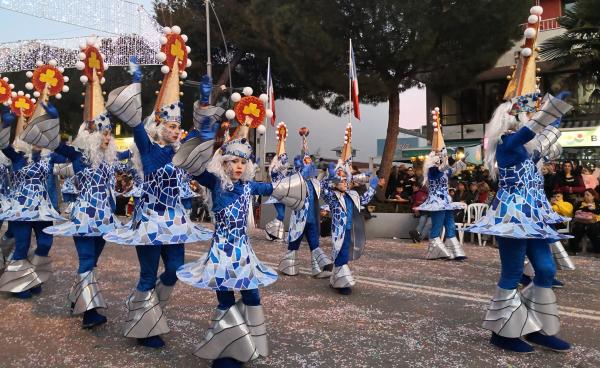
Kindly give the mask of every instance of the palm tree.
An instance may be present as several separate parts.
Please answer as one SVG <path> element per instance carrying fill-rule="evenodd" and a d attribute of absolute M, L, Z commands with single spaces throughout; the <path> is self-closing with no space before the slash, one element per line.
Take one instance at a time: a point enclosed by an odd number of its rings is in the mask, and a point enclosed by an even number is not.
<path fill-rule="evenodd" d="M 578 69 L 574 76 L 581 82 L 592 84 L 596 86 L 600 85 L 600 0 L 578 0 L 572 9 L 566 9 L 564 16 L 559 19 L 559 24 L 566 29 L 565 33 L 547 40 L 540 47 L 540 56 L 545 60 L 557 62 L 558 66 L 577 65 Z"/>

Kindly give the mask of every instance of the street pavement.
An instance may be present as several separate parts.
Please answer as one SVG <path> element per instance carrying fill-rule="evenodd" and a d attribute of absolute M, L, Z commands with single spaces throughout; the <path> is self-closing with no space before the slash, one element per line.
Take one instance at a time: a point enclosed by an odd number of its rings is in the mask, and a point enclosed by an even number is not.
<path fill-rule="evenodd" d="M 294 277 L 283 276 L 273 285 L 260 291 L 267 318 L 273 355 L 251 363 L 247 367 L 379 367 L 600 367 L 600 258 L 573 257 L 578 270 L 558 272 L 567 287 L 556 291 L 560 306 L 562 326 L 560 336 L 574 344 L 571 353 L 564 354 L 538 349 L 533 354 L 517 355 L 498 350 L 488 343 L 490 333 L 479 326 L 498 277 L 499 263 L 496 249 L 468 244 L 465 249 L 470 259 L 464 262 L 423 260 L 427 244 L 414 244 L 404 240 L 377 239 L 369 240 L 363 257 L 350 265 L 358 281 L 351 296 L 339 295 L 329 288 L 327 279 L 311 279 L 308 245 L 303 244 L 300 253 L 302 274 Z M 5 294 L 0 296 L 0 367 L 209 367 L 208 363 L 190 354 L 201 340 L 216 302 L 214 293 L 178 283 L 166 311 L 171 331 L 165 338 L 167 345 L 163 350 L 153 350 L 137 346 L 134 340 L 122 336 L 126 314 L 124 301 L 137 283 L 138 267 L 135 249 L 108 243 L 98 266 L 100 283 L 109 308 L 104 310 L 109 322 L 93 330 L 82 330 L 80 317 L 70 317 L 66 297 L 74 277 L 77 260 L 72 238 L 56 237 L 51 254 L 55 271 L 52 279 L 47 282 L 41 295 L 22 302 Z M 266 241 L 261 230 L 252 230 L 251 241 L 259 258 L 274 267 L 285 251 L 284 243 Z M 186 247 L 186 261 L 196 260 L 208 247 L 208 242 L 191 244 Z M 322 239 L 323 246 L 328 253 L 331 247 L 330 239 Z"/>

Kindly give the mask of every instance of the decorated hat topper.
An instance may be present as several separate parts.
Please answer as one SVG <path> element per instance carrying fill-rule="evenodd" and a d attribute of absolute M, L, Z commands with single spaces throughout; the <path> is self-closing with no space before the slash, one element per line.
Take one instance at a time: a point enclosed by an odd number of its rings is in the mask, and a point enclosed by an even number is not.
<path fill-rule="evenodd" d="M 310 132 L 309 128 L 307 127 L 301 127 L 299 130 L 299 134 L 302 138 L 302 150 L 304 164 L 309 164 L 313 161 L 312 160 L 309 153 L 308 146 L 308 142 L 307 138 Z"/>
<path fill-rule="evenodd" d="M 540 78 L 535 75 L 541 70 L 536 65 L 536 61 L 539 60 L 537 42 L 543 8 L 538 5 L 531 7 L 526 29 L 524 31 L 524 42 L 518 55 L 516 65 L 512 67 L 512 74 L 508 76 L 509 82 L 504 96 L 504 100 L 514 103 L 509 114 L 516 115 L 521 112 L 534 112 L 538 110 L 541 102 L 541 94 L 539 88 Z"/>
<path fill-rule="evenodd" d="M 76 64 L 76 69 L 83 71 L 80 80 L 85 86 L 87 90 L 83 93 L 85 97 L 83 107 L 83 119 L 87 124 L 87 130 L 90 131 L 112 129 L 111 123 L 105 108 L 104 93 L 100 85 L 105 82 L 104 73 L 109 67 L 104 61 L 105 57 L 99 50 L 98 38 L 87 38 L 86 43 L 80 45 L 81 52 L 78 55 L 79 60 Z"/>
<path fill-rule="evenodd" d="M 246 125 L 252 128 L 256 128 L 263 123 L 265 117 L 270 118 L 273 116 L 273 112 L 269 109 L 264 108 L 268 98 L 266 94 L 262 94 L 258 97 L 253 96 L 253 89 L 250 87 L 245 87 L 242 92 L 244 96 L 243 98 L 237 91 L 231 94 L 231 99 L 235 104 L 234 109 L 226 111 L 226 117 L 231 120 L 235 118 L 241 125 Z"/>
<path fill-rule="evenodd" d="M 0 103 L 6 105 L 6 106 L 10 106 L 12 102 L 11 99 L 13 94 L 14 84 L 10 83 L 9 82 L 9 78 L 7 77 L 4 77 L 0 78 Z"/>
<path fill-rule="evenodd" d="M 442 133 L 442 128 L 440 111 L 439 107 L 435 107 L 431 112 L 432 118 L 433 133 L 432 140 L 432 150 L 436 152 L 440 152 L 445 146 L 445 144 Z"/>
<path fill-rule="evenodd" d="M 342 161 L 347 162 L 351 162 L 352 156 L 352 149 L 351 145 L 352 135 L 352 126 L 349 122 L 346 127 L 344 135 L 344 145 L 342 149 L 340 157 Z"/>
<path fill-rule="evenodd" d="M 22 91 L 15 92 L 13 91 L 11 95 L 11 102 L 10 109 L 16 116 L 20 117 L 22 116 L 26 118 L 30 117 L 33 113 L 35 106 L 36 100 L 35 98 L 31 98 L 30 94 L 26 94 Z"/>
<path fill-rule="evenodd" d="M 344 134 L 344 144 L 341 153 L 340 158 L 337 163 L 334 170 L 335 174 L 332 180 L 335 184 L 345 180 L 348 184 L 351 180 L 352 148 L 351 149 L 352 131 L 352 126 L 349 122 L 346 127 Z"/>
<path fill-rule="evenodd" d="M 157 55 L 157 59 L 162 62 L 161 72 L 165 75 L 162 81 L 160 90 L 156 92 L 158 96 L 155 105 L 155 121 L 158 123 L 169 121 L 181 122 L 181 111 L 180 96 L 184 94 L 180 90 L 180 78 L 184 80 L 187 76 L 186 68 L 191 66 L 191 60 L 187 57 L 191 49 L 186 44 L 188 38 L 185 34 L 181 34 L 181 28 L 177 26 L 163 28 L 163 35 L 160 39 L 161 45 L 161 50 Z"/>
<path fill-rule="evenodd" d="M 288 133 L 286 124 L 284 122 L 280 122 L 276 127 L 276 136 L 278 143 L 276 152 L 276 156 L 281 156 L 281 155 L 286 153 L 285 148 L 285 142 L 287 138 Z"/>
<path fill-rule="evenodd" d="M 38 98 L 32 119 L 42 115 L 46 112 L 41 105 L 41 103 L 47 103 L 50 96 L 53 96 L 57 99 L 62 98 L 62 92 L 69 92 L 69 87 L 65 84 L 69 81 L 69 77 L 63 76 L 64 68 L 57 66 L 57 61 L 52 59 L 46 64 L 39 60 L 36 63 L 36 67 L 34 71 L 28 71 L 26 74 L 28 78 L 31 78 L 31 82 L 26 83 L 25 87 L 30 90 L 34 90 L 33 95 L 34 97 Z"/>

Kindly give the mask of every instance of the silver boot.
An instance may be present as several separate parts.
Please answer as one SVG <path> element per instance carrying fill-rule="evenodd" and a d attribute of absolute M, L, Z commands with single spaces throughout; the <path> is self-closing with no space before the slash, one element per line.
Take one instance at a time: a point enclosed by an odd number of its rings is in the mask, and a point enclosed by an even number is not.
<path fill-rule="evenodd" d="M 15 245 L 15 241 L 14 237 L 12 238 L 7 238 L 4 234 L 0 240 L 0 252 L 3 253 L 4 258 L 6 263 L 9 262 L 10 258 L 11 255 L 14 250 Z"/>
<path fill-rule="evenodd" d="M 160 279 L 159 279 L 156 284 L 155 288 L 159 301 L 160 306 L 163 310 L 164 311 L 167 303 L 170 298 L 171 295 L 174 288 L 174 284 L 173 286 L 168 286 L 164 285 Z"/>
<path fill-rule="evenodd" d="M 288 250 L 288 251 L 281 260 L 278 267 L 279 271 L 286 275 L 293 276 L 298 275 L 299 272 L 297 264 L 297 256 L 298 250 Z"/>
<path fill-rule="evenodd" d="M 430 239 L 427 252 L 426 259 L 430 260 L 435 259 L 446 258 L 450 258 L 450 254 L 442 241 L 439 237 L 435 237 L 437 238 Z"/>
<path fill-rule="evenodd" d="M 560 241 L 555 242 L 550 244 L 550 245 L 553 256 L 558 269 L 565 270 L 575 270 L 575 266 Z"/>
<path fill-rule="evenodd" d="M 353 287 L 356 283 L 353 277 L 350 269 L 347 264 L 340 267 L 334 267 L 332 275 L 330 277 L 330 285 L 334 288 L 344 288 Z"/>
<path fill-rule="evenodd" d="M 284 223 L 276 218 L 266 224 L 265 227 L 266 238 L 269 240 L 282 240 L 284 237 Z"/>
<path fill-rule="evenodd" d="M 232 358 L 241 362 L 247 362 L 258 358 L 259 354 L 254 343 L 249 329 L 242 315 L 239 311 L 236 305 L 235 305 L 226 310 L 216 309 L 211 320 L 210 326 L 206 332 L 202 341 L 193 354 L 203 359 L 212 360 L 223 358 Z"/>
<path fill-rule="evenodd" d="M 166 318 L 159 304 L 158 296 L 155 289 L 147 291 L 140 291 L 136 289 L 130 296 L 126 302 L 128 313 L 126 323 L 124 336 L 134 338 L 144 338 L 164 334 L 169 332 L 169 328 L 167 324 Z"/>
<path fill-rule="evenodd" d="M 461 260 L 465 259 L 467 258 L 462 246 L 456 237 L 451 237 L 453 238 L 447 238 L 445 242 L 445 245 L 447 249 L 450 254 L 450 259 Z"/>
<path fill-rule="evenodd" d="M 515 289 L 511 290 L 503 289 L 498 286 L 489 306 L 483 322 L 483 328 L 490 330 L 501 336 L 511 338 L 516 338 L 541 330 L 542 327 L 539 321 L 529 312 L 527 307 L 521 300 L 520 294 Z"/>
<path fill-rule="evenodd" d="M 521 291 L 523 304 L 529 309 L 529 314 L 533 315 L 541 325 L 541 332 L 548 336 L 552 336 L 558 333 L 560 329 L 560 319 L 558 313 L 558 306 L 556 302 L 556 297 L 552 289 L 553 288 L 542 288 L 531 283 Z"/>
<path fill-rule="evenodd" d="M 91 270 L 77 275 L 75 283 L 72 286 L 68 297 L 73 306 L 72 310 L 72 314 L 80 314 L 92 309 L 101 308 L 106 308 L 107 306 L 101 293 L 95 273 L 95 270 Z"/>
<path fill-rule="evenodd" d="M 236 304 L 240 313 L 244 319 L 248 328 L 257 352 L 260 356 L 267 357 L 271 352 L 266 327 L 266 320 L 262 306 L 246 306 L 240 299 Z"/>
<path fill-rule="evenodd" d="M 331 276 L 331 271 L 333 267 L 333 263 L 321 248 L 317 246 L 311 253 L 311 259 L 312 276 L 316 278 L 325 278 Z"/>
<path fill-rule="evenodd" d="M 49 257 L 41 257 L 34 254 L 31 260 L 25 259 L 16 261 L 12 260 L 8 263 L 4 273 L 0 277 L 0 291 L 11 292 L 16 293 L 28 290 L 39 285 L 48 280 L 52 273 L 51 266 L 51 262 Z"/>

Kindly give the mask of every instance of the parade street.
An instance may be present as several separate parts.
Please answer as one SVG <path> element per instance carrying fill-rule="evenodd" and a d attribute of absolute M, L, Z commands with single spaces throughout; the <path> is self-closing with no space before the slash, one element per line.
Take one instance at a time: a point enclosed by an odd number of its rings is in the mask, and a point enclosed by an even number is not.
<path fill-rule="evenodd" d="M 397 240 L 368 240 L 364 256 L 352 265 L 358 281 L 351 296 L 340 296 L 329 287 L 328 279 L 317 280 L 310 277 L 308 249 L 304 244 L 301 249 L 302 273 L 295 277 L 281 276 L 273 286 L 261 290 L 273 352 L 271 356 L 246 365 L 252 367 L 594 367 L 600 366 L 600 290 L 596 287 L 600 281 L 600 258 L 573 257 L 577 271 L 559 271 L 558 276 L 567 286 L 557 291 L 563 328 L 559 335 L 573 343 L 573 351 L 564 355 L 539 348 L 532 354 L 513 354 L 502 351 L 488 344 L 490 332 L 481 328 L 481 321 L 498 277 L 499 263 L 496 248 L 470 245 L 464 247 L 469 259 L 462 263 L 447 261 L 424 261 L 426 245 Z M 106 312 L 108 323 L 93 330 L 81 330 L 81 318 L 70 317 L 66 298 L 78 264 L 72 237 L 55 237 L 51 257 L 54 263 L 54 276 L 45 285 L 41 295 L 23 302 L 4 293 L 0 298 L 2 347 L 0 351 L 0 367 L 208 367 L 208 362 L 193 356 L 192 351 L 202 338 L 215 304 L 214 293 L 178 283 L 171 301 L 166 310 L 171 331 L 165 338 L 167 348 L 156 350 L 142 347 L 122 335 L 126 313 L 124 302 L 136 283 L 139 269 L 134 248 L 108 244 L 100 261 L 98 273 L 108 305 Z M 259 258 L 274 267 L 284 252 L 283 243 L 265 241 L 261 231 L 253 230 L 251 241 Z M 186 248 L 186 261 L 197 259 L 208 247 L 208 243 L 195 243 Z M 322 241 L 327 252 L 330 248 L 330 240 Z"/>

